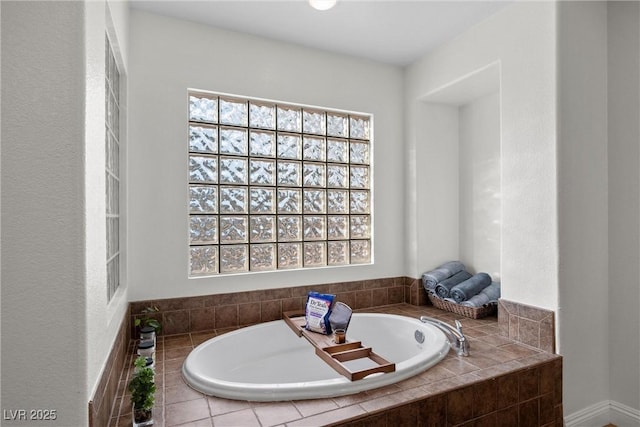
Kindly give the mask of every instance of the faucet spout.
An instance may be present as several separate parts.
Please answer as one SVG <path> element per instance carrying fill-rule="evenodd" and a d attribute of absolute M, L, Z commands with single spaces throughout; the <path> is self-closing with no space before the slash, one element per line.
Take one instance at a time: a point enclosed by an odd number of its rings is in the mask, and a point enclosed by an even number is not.
<path fill-rule="evenodd" d="M 445 333 L 451 345 L 456 351 L 458 356 L 469 356 L 469 343 L 462 331 L 462 324 L 457 320 L 455 320 L 455 327 L 437 319 L 426 316 L 421 316 L 420 320 L 424 323 L 432 324 Z"/>

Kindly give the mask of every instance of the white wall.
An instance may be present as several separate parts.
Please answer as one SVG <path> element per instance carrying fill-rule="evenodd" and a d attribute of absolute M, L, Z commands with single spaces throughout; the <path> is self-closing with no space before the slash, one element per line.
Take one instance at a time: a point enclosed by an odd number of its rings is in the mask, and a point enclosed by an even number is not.
<path fill-rule="evenodd" d="M 130 39 L 130 128 L 128 153 L 129 259 L 136 261 L 130 265 L 130 300 L 136 300 L 209 294 L 404 275 L 403 242 L 404 195 L 400 190 L 404 181 L 402 114 L 402 72 L 399 68 L 277 42 L 133 10 L 131 14 Z M 375 265 L 188 279 L 187 178 L 187 88 L 193 88 L 374 114 L 375 125 L 374 148 Z"/>
<path fill-rule="evenodd" d="M 640 255 L 640 89 L 640 2 L 609 2 L 607 6 L 608 30 L 607 34 L 608 50 L 608 190 L 609 216 L 608 220 L 609 268 L 608 285 L 609 311 L 610 384 L 611 390 L 610 399 L 637 410 L 640 416 L 640 337 L 635 331 L 640 323 L 639 307 L 640 301 L 639 263 Z"/>
<path fill-rule="evenodd" d="M 559 2 L 558 7 L 558 74 L 559 78 L 558 95 L 558 173 L 559 259 L 560 266 L 558 324 L 560 350 L 564 357 L 564 414 L 570 414 L 591 404 L 609 398 L 608 300 L 607 253 L 607 96 L 606 5 L 602 2 Z"/>
<path fill-rule="evenodd" d="M 57 425 L 85 425 L 87 420 L 86 354 L 83 350 L 86 342 L 85 316 L 84 213 L 83 162 L 84 144 L 83 14 L 84 4 L 72 2 L 2 2 L 2 277 L 2 409 L 57 409 Z M 25 425 L 24 421 L 4 421 L 3 425 Z"/>
<path fill-rule="evenodd" d="M 430 94 L 455 83 L 494 64 L 499 63 L 501 99 L 501 171 L 502 211 L 501 275 L 503 297 L 509 300 L 555 310 L 557 303 L 557 288 L 556 149 L 555 5 L 547 2 L 522 2 L 510 6 L 408 67 L 405 74 L 405 126 L 407 134 L 407 162 L 415 162 L 407 167 L 407 219 L 406 238 L 408 245 L 406 274 L 417 277 L 430 267 L 455 254 L 451 252 L 454 248 L 444 235 L 421 231 L 427 227 L 454 230 L 458 228 L 458 217 L 441 215 L 435 205 L 448 192 L 438 191 L 450 177 L 438 175 L 433 166 L 444 161 L 432 155 L 436 141 L 424 138 L 427 131 L 423 101 Z M 446 161 L 456 154 L 449 153 Z"/>
<path fill-rule="evenodd" d="M 500 97 L 497 91 L 481 97 L 459 107 L 460 123 L 459 155 L 460 159 L 460 258 L 475 272 L 485 272 L 490 274 L 494 280 L 500 281 L 501 237 L 501 206 L 500 111 Z"/>
<path fill-rule="evenodd" d="M 57 411 L 56 419 L 47 425 L 86 425 L 88 418 L 88 404 L 127 309 L 126 284 L 111 302 L 107 302 L 105 263 L 104 128 L 104 66 L 105 2 L 88 2 L 2 2 L 3 73 L 2 88 L 2 219 L 2 270 L 4 281 L 2 289 L 2 409 L 52 409 Z M 126 27 L 127 4 L 115 3 L 114 27 Z M 3 420 L 3 425 L 25 425 L 24 421 Z"/>

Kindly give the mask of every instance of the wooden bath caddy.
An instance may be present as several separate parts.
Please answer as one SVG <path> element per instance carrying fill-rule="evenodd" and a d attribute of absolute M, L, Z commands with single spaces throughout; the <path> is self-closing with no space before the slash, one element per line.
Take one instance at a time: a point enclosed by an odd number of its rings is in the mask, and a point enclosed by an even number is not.
<path fill-rule="evenodd" d="M 342 344 L 335 344 L 331 336 L 310 331 L 305 328 L 306 320 L 304 311 L 288 311 L 283 313 L 284 321 L 299 337 L 304 336 L 315 348 L 315 353 L 336 371 L 352 381 L 358 380 L 375 373 L 386 373 L 395 371 L 395 365 L 374 352 L 370 347 L 364 347 L 360 341 L 347 342 Z"/>

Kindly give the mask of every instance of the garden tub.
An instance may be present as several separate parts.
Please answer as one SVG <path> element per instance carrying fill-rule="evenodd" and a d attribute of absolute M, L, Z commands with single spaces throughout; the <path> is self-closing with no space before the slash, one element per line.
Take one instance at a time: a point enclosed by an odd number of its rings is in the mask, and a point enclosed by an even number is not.
<path fill-rule="evenodd" d="M 438 328 L 411 317 L 389 314 L 367 313 L 354 313 L 347 331 L 347 341 L 360 341 L 385 359 L 395 364 L 395 372 L 373 374 L 359 380 L 351 381 L 340 374 L 321 359 L 315 352 L 315 347 L 303 337 L 299 337 L 282 319 L 244 328 L 215 337 L 197 346 L 188 356 L 183 364 L 182 373 L 185 380 L 192 388 L 205 394 L 224 398 L 255 401 L 277 401 L 334 397 L 356 393 L 395 383 L 420 373 L 433 366 L 445 357 L 451 344 Z"/>

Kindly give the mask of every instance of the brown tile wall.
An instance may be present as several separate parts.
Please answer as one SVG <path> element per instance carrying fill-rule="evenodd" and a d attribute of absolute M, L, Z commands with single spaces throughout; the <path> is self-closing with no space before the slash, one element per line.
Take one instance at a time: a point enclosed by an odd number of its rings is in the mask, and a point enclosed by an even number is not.
<path fill-rule="evenodd" d="M 303 310 L 308 292 L 313 291 L 336 294 L 338 300 L 344 302 L 354 309 L 360 309 L 407 302 L 414 305 L 426 304 L 426 298 L 418 297 L 425 292 L 419 292 L 422 286 L 419 280 L 402 277 L 388 278 L 274 289 L 191 297 L 186 297 L 132 302 L 130 306 L 130 333 L 135 336 L 134 322 L 147 306 L 156 306 L 160 310 L 152 316 L 161 321 L 163 327 L 162 334 L 171 335 L 216 329 L 233 328 L 281 319 L 283 311 Z"/>
<path fill-rule="evenodd" d="M 562 388 L 562 359 L 558 359 L 460 387 L 450 391 L 396 406 L 395 408 L 367 415 L 358 419 L 332 424 L 351 427 L 414 426 L 489 427 L 563 427 Z"/>
<path fill-rule="evenodd" d="M 500 299 L 498 305 L 498 324 L 503 335 L 511 339 L 551 353 L 555 353 L 555 331 L 554 312 L 552 311 Z"/>
<path fill-rule="evenodd" d="M 122 321 L 114 343 L 99 381 L 97 388 L 88 405 L 89 427 L 98 427 L 108 425 L 118 390 L 118 386 L 125 362 L 128 358 L 130 341 L 128 316 L 125 316 Z"/>

